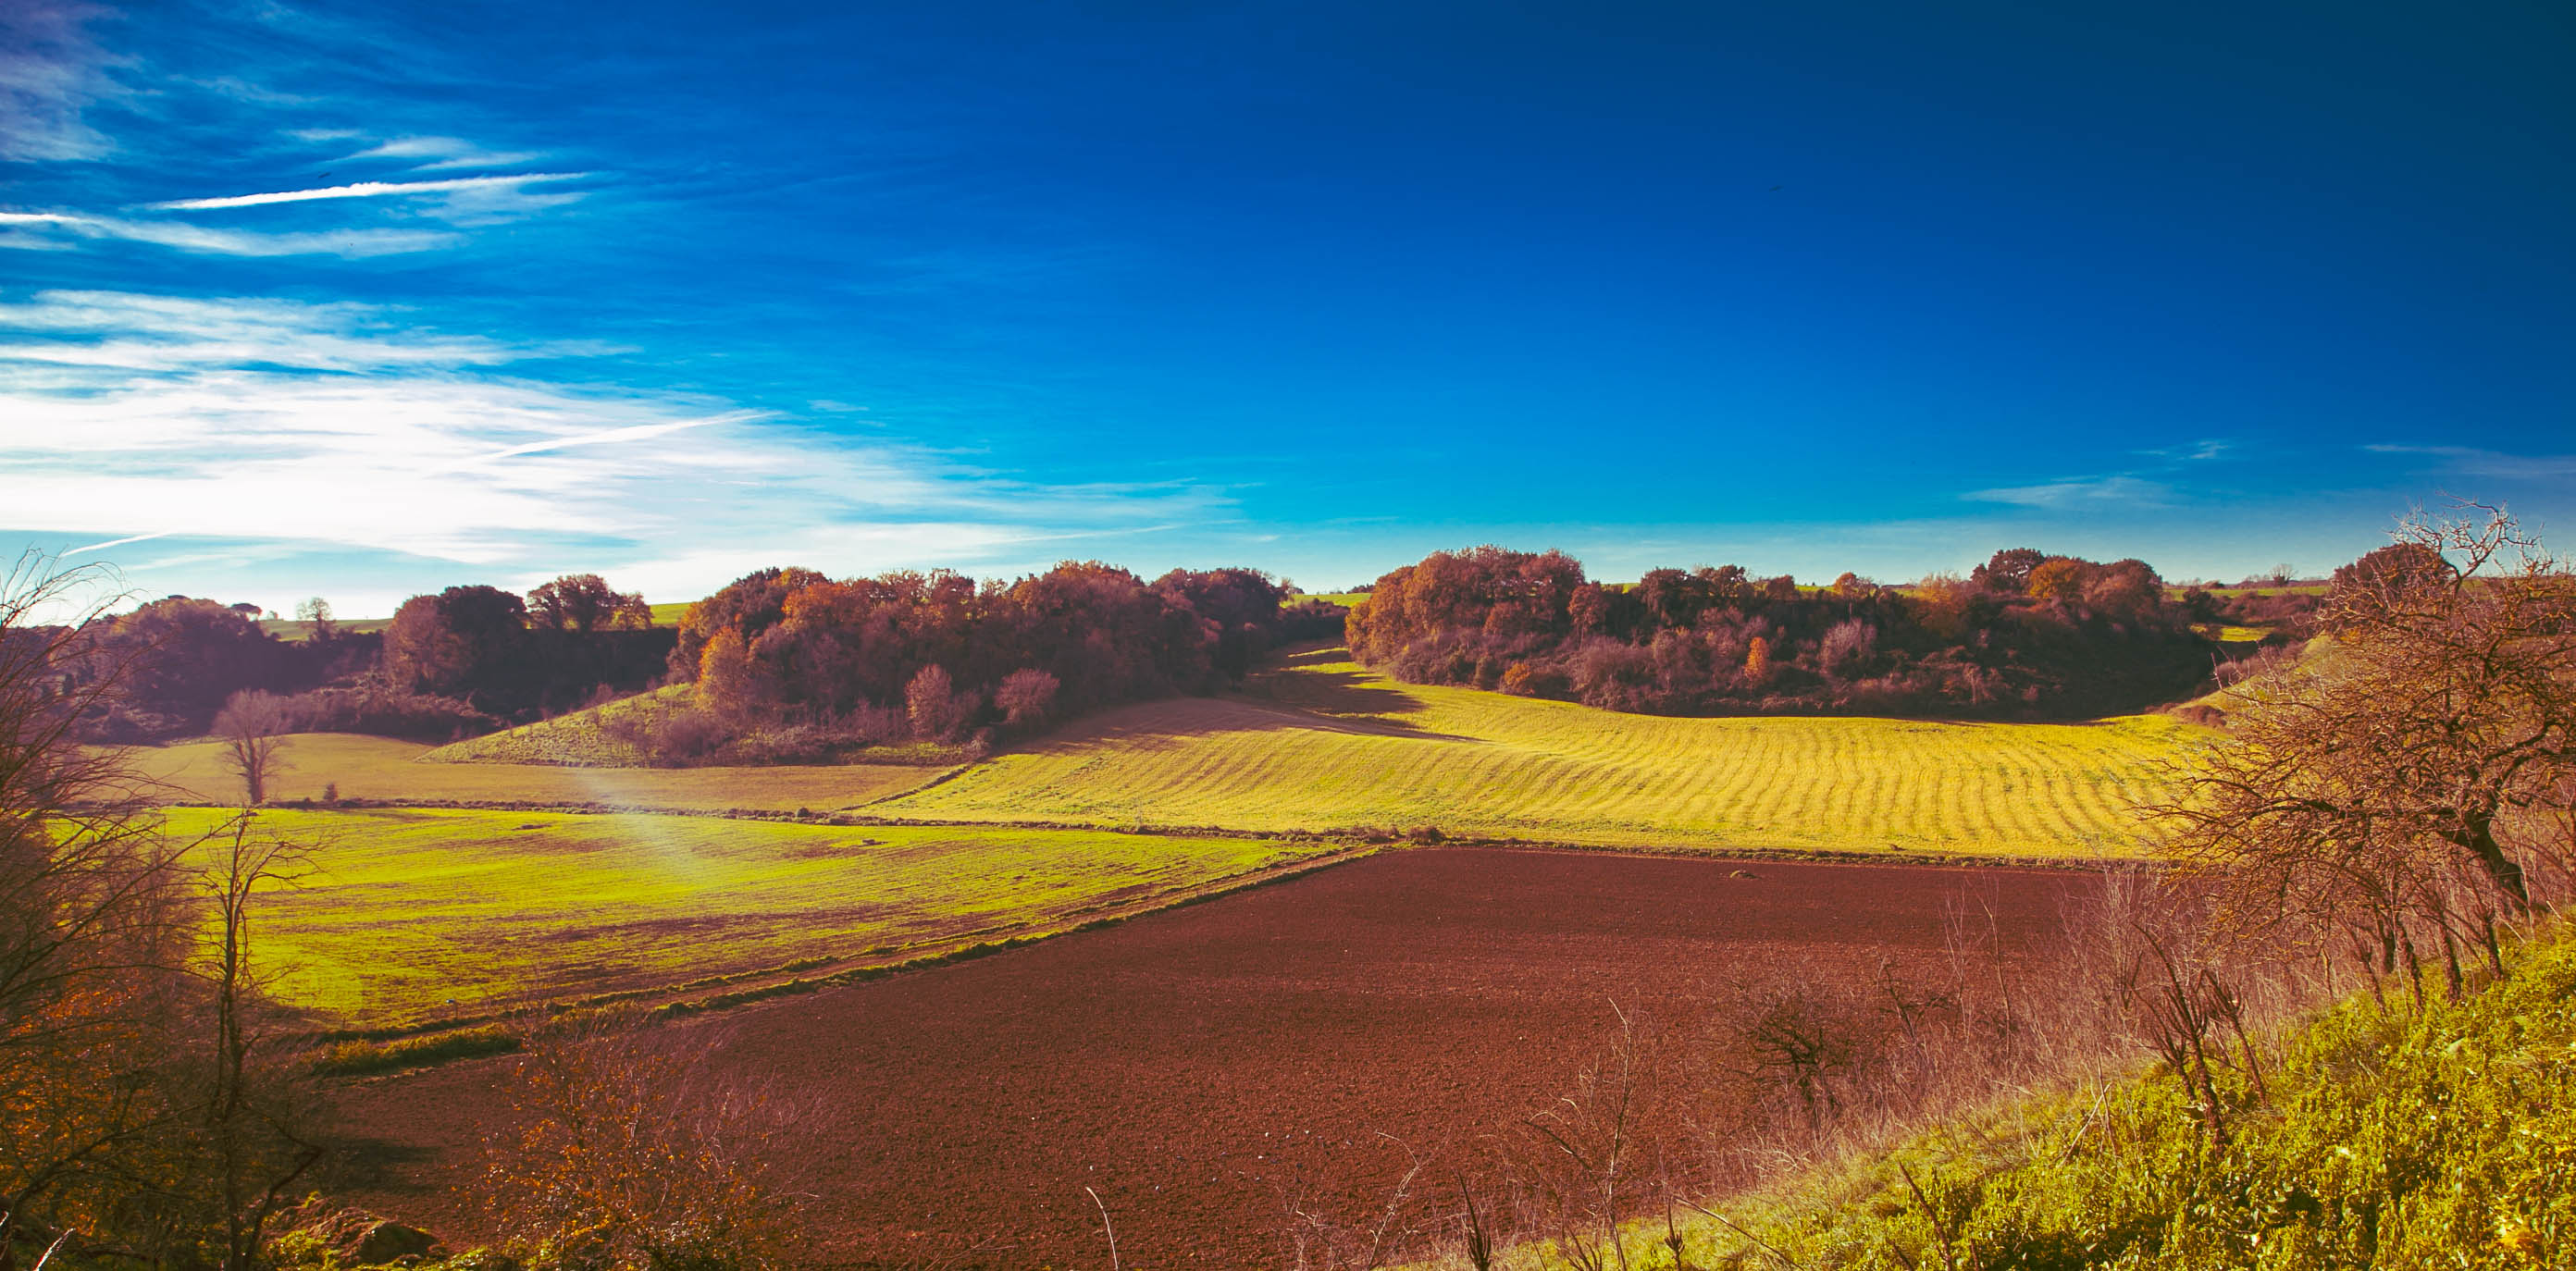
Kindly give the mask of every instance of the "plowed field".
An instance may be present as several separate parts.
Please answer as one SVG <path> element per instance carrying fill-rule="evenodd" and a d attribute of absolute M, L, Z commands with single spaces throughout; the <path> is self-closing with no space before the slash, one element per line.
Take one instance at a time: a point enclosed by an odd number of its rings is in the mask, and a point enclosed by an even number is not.
<path fill-rule="evenodd" d="M 1281 884 L 986 958 L 750 1008 L 646 1034 L 702 1063 L 699 1080 L 766 1088 L 794 1114 L 775 1161 L 805 1206 L 816 1261 L 835 1265 L 1057 1267 L 1107 1264 L 1088 1186 L 1111 1210 L 1127 1267 L 1284 1265 L 1291 1208 L 1355 1219 L 1380 1202 L 1411 1151 L 1453 1150 L 1562 1096 L 1615 1029 L 1614 1003 L 1652 1029 L 1682 1037 L 1757 981 L 1866 976 L 1884 956 L 1922 970 L 1942 960 L 1945 900 L 1967 895 L 2016 949 L 2044 940 L 2087 877 L 2077 873 L 1782 864 L 1449 848 L 1387 854 Z M 471 1191 L 478 1143 L 503 1127 L 504 1058 L 350 1085 L 341 1094 L 359 1200 L 467 1243 L 488 1235 Z"/>

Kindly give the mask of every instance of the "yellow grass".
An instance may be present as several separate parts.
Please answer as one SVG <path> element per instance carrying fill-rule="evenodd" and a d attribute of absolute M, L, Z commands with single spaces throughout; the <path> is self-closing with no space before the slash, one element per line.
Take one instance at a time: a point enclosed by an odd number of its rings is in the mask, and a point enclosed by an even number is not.
<path fill-rule="evenodd" d="M 421 762 L 430 746 L 351 733 L 293 735 L 284 753 L 284 774 L 272 783 L 271 800 L 319 799 L 331 782 L 348 799 L 602 804 L 683 811 L 841 809 L 916 787 L 938 777 L 940 769 L 905 765 L 862 765 L 676 769 L 584 768 L 530 764 Z M 196 742 L 136 751 L 136 766 L 148 776 L 176 787 L 171 800 L 234 802 L 242 796 L 239 779 L 222 767 L 216 743 Z"/>
<path fill-rule="evenodd" d="M 1235 697 L 1150 703 L 1118 710 L 969 769 L 950 781 L 870 807 L 870 813 L 929 820 L 1047 820 L 1092 824 L 1220 825 L 1248 830 L 1434 824 L 1446 831 L 1601 845 L 1924 851 L 2035 856 L 2122 855 L 2139 850 L 2133 803 L 2157 790 L 2157 763 L 2178 756 L 2201 730 L 2160 715 L 2084 724 L 1994 724 L 1846 718 L 1675 719 L 1624 714 L 1466 689 L 1404 685 L 1350 663 L 1335 649 L 1295 656 Z"/>
<path fill-rule="evenodd" d="M 261 965 L 281 971 L 284 998 L 353 1025 L 380 1026 L 472 1017 L 521 1005 L 623 992 L 675 997 L 953 951 L 966 945 L 1047 933 L 1110 913 L 1155 907 L 1234 878 L 1334 851 L 1322 844 L 1132 835 L 1091 831 L 905 827 L 842 828 L 698 817 L 392 809 L 342 812 L 272 810 L 259 815 L 261 829 L 313 845 L 301 884 L 266 892 L 252 922 Z M 199 832 L 226 814 L 186 808 L 172 813 L 174 830 Z M 730 985 L 678 985 L 737 976 Z"/>
<path fill-rule="evenodd" d="M 2225 643 L 2258 643 L 2272 634 L 2272 628 L 2209 623 L 2196 625 L 2195 630 L 2206 637 Z"/>

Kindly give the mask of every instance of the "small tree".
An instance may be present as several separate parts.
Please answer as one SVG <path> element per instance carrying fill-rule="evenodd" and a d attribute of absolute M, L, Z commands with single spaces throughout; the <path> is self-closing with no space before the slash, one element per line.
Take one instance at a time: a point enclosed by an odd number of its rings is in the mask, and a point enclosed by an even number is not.
<path fill-rule="evenodd" d="M 226 1271 L 250 1271 L 260 1265 L 267 1224 L 287 1203 L 292 1185 L 320 1159 L 324 1150 L 305 1135 L 291 1085 L 271 1069 L 257 1024 L 266 1001 L 262 986 L 254 975 L 249 921 L 255 894 L 271 885 L 292 881 L 301 862 L 301 849 L 285 840 L 255 833 L 254 814 L 242 813 L 228 827 L 200 843 L 216 855 L 200 879 L 215 921 L 199 974 L 211 992 L 213 1054 L 201 1116 L 224 1244 L 219 1265 Z"/>
<path fill-rule="evenodd" d="M 309 638 L 316 641 L 330 641 L 339 634 L 334 619 L 333 608 L 328 600 L 318 595 L 299 602 L 295 611 L 295 620 L 309 624 Z"/>
<path fill-rule="evenodd" d="M 271 783 L 281 770 L 292 719 L 285 700 L 259 689 L 234 693 L 214 720 L 214 732 L 221 745 L 223 761 L 244 783 L 246 806 L 255 807 L 264 803 Z"/>
<path fill-rule="evenodd" d="M 1051 673 L 1031 668 L 1024 668 L 1008 675 L 996 689 L 995 704 L 1006 713 L 1006 723 L 1013 728 L 1035 727 L 1044 723 L 1059 689 L 1059 682 Z"/>
<path fill-rule="evenodd" d="M 917 737 L 924 740 L 943 741 L 952 738 L 965 722 L 965 704 L 960 695 L 953 690 L 950 676 L 944 668 L 934 664 L 923 667 L 913 678 L 906 688 L 907 714 Z"/>

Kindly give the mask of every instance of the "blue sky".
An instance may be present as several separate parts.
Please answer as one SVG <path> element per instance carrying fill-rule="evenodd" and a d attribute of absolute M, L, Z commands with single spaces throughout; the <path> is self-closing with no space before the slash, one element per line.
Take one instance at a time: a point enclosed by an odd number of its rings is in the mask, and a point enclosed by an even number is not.
<path fill-rule="evenodd" d="M 2171 577 L 2235 577 L 2282 562 L 2322 571 L 2381 542 L 2394 516 L 2452 493 L 2505 501 L 2546 531 L 2576 520 L 2576 103 L 2565 75 L 2576 19 L 2564 6 L 2192 6 L 1253 5 L 87 4 L 13 0 L 0 21 L 0 536 L 119 565 L 135 589 L 379 613 L 414 591 L 593 570 L 660 599 L 686 599 L 767 563 L 851 574 L 942 565 L 1004 575 L 1094 556 L 1139 570 L 1251 563 L 1323 590 L 1476 541 L 1568 549 L 1606 578 L 1671 563 L 1906 579 L 2015 545 L 2149 560 Z"/>

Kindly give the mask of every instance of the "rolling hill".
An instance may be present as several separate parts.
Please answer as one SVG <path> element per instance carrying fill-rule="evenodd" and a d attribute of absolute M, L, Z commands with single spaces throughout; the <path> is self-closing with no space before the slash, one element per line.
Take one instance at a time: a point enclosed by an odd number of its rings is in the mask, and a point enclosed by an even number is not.
<path fill-rule="evenodd" d="M 1854 850 L 2045 856 L 2117 856 L 2139 848 L 2131 807 L 2160 788 L 2160 765 L 2181 755 L 2199 730 L 2159 715 L 2074 724 L 1961 723 L 1867 718 L 1665 718 L 1458 688 L 1406 685 L 1352 663 L 1336 648 L 1294 655 L 1232 697 L 1165 700 L 1112 711 L 963 770 L 948 780 L 868 806 L 875 815 L 932 821 L 1040 821 L 1102 825 L 1220 826 L 1257 831 L 1436 824 L 1446 833 L 1506 836 L 1591 845 Z"/>

